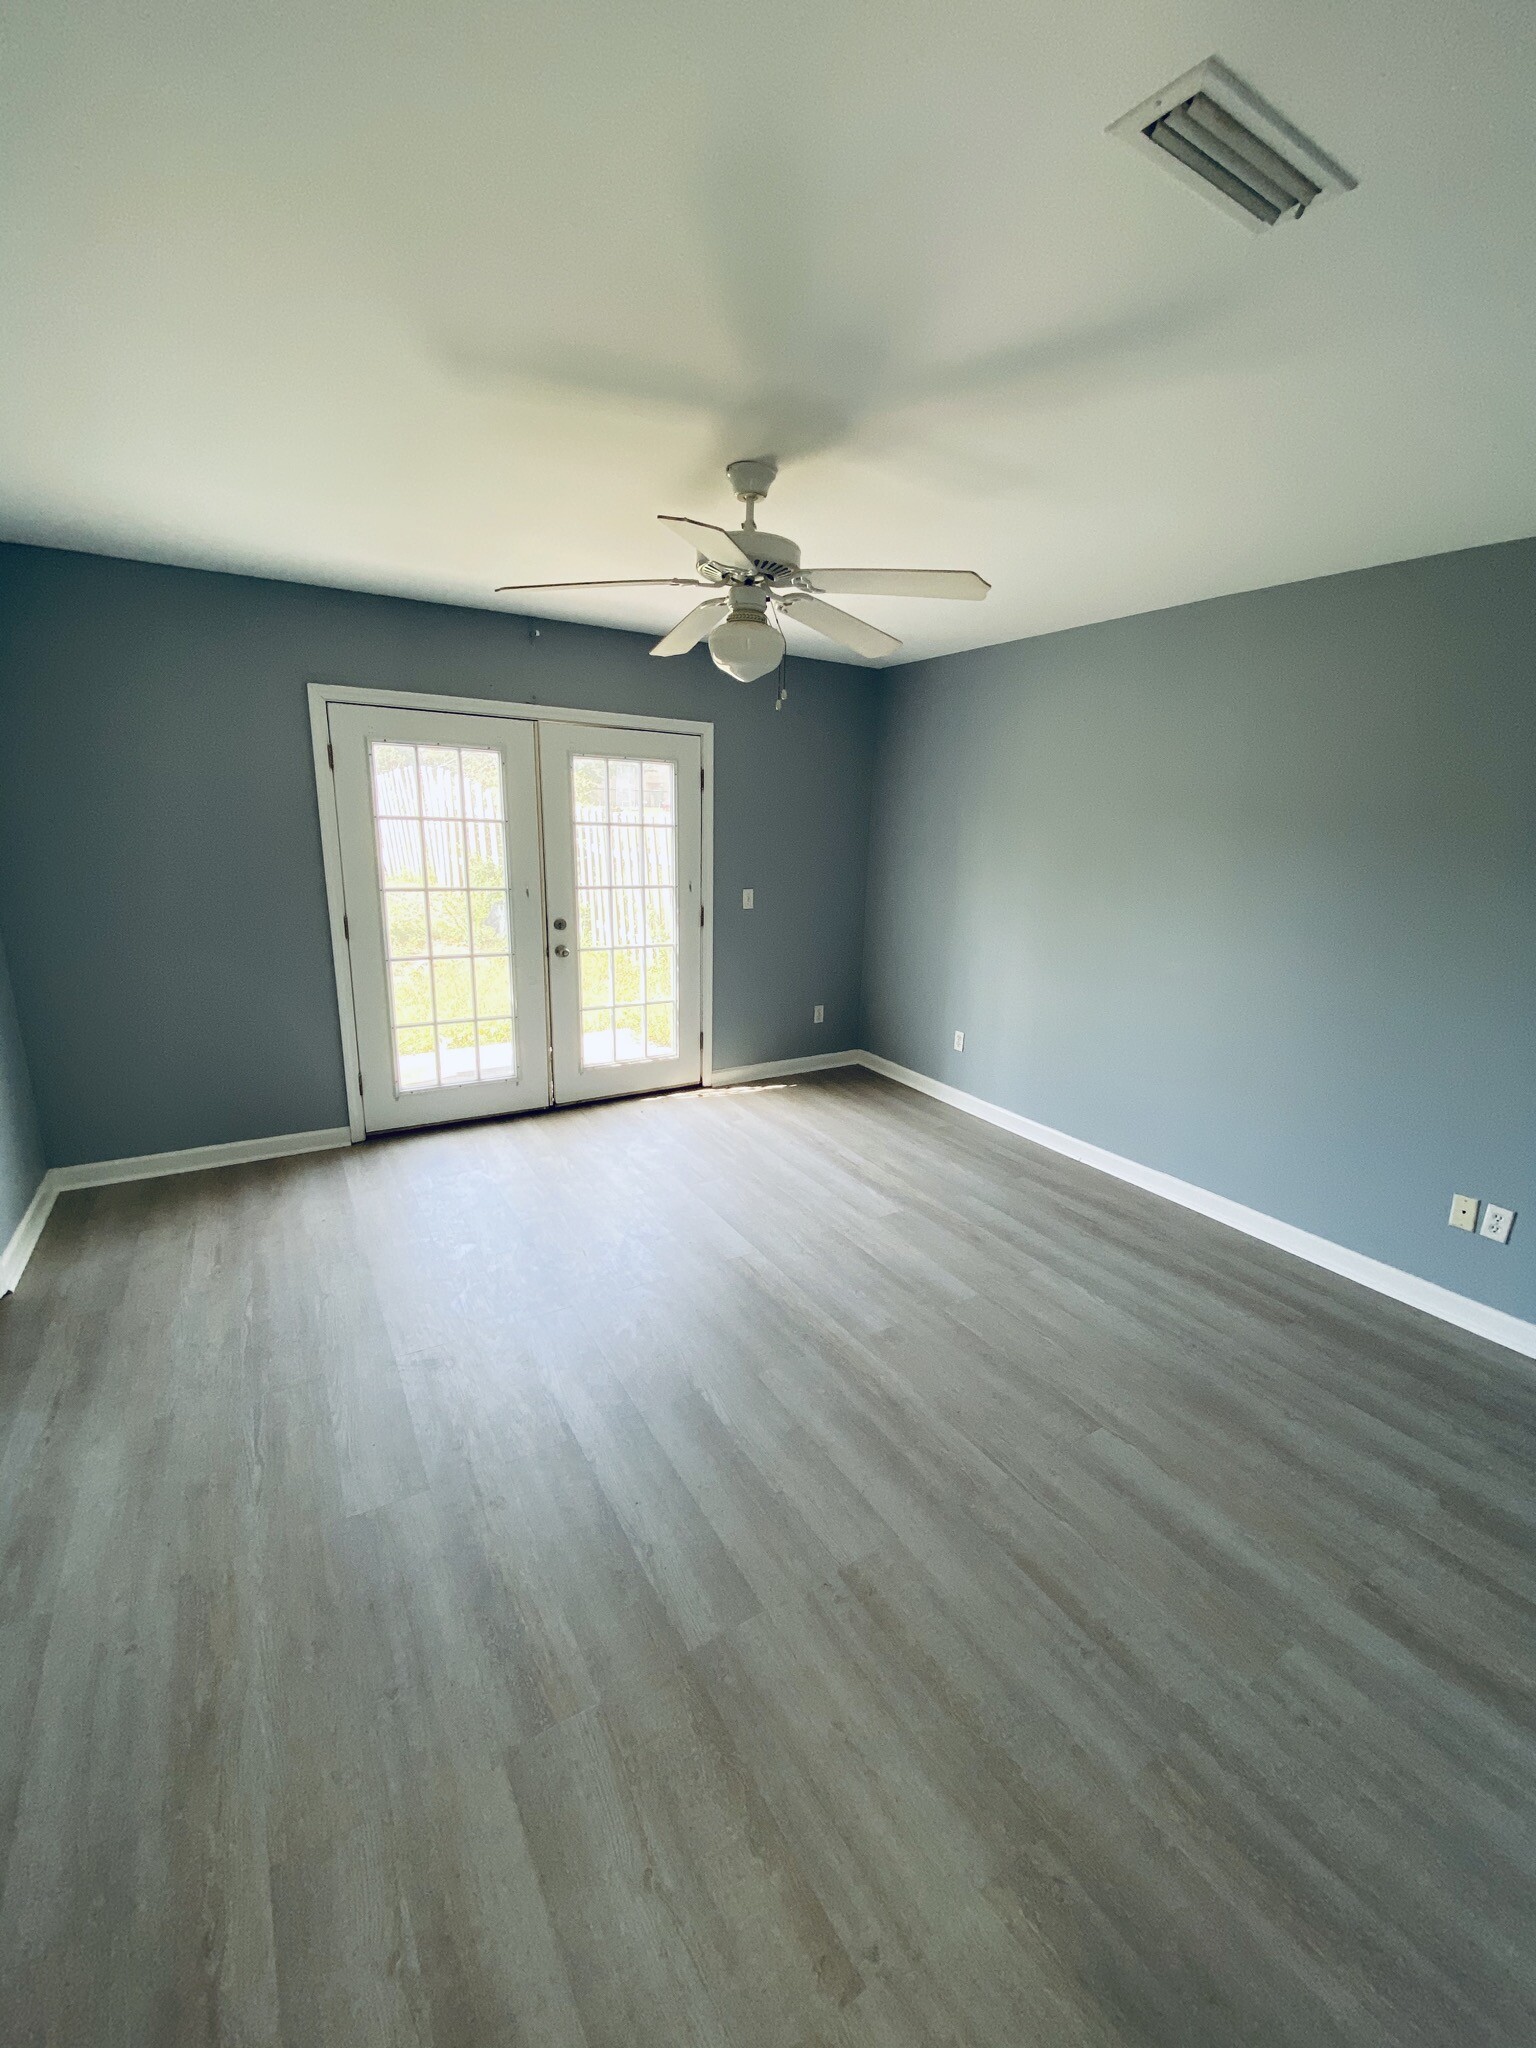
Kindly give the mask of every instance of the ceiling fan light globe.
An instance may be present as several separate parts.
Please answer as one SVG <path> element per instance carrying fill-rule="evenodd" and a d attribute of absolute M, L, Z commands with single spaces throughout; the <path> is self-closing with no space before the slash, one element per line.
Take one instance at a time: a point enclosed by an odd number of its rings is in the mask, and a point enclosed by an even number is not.
<path fill-rule="evenodd" d="M 708 644 L 716 666 L 739 681 L 750 682 L 769 674 L 779 665 L 784 653 L 784 639 L 778 629 L 759 613 L 734 613 L 710 632 Z"/>

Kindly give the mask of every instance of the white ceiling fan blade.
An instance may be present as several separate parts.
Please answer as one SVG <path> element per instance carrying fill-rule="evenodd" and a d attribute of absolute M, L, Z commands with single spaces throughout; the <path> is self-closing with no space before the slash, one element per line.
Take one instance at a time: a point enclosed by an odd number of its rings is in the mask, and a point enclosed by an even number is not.
<path fill-rule="evenodd" d="M 497 593 L 614 587 L 711 587 L 702 578 L 672 577 L 667 578 L 617 579 L 593 579 L 577 581 L 505 586 L 495 587 Z"/>
<path fill-rule="evenodd" d="M 812 568 L 800 572 L 802 578 L 813 590 L 842 594 L 863 594 L 979 600 L 987 595 L 991 586 L 975 572 L 964 570 L 904 569 Z"/>
<path fill-rule="evenodd" d="M 679 655 L 693 648 L 729 610 L 730 600 L 725 598 L 702 601 L 650 650 L 651 655 L 664 657 Z"/>
<path fill-rule="evenodd" d="M 903 644 L 891 635 L 809 595 L 792 593 L 775 599 L 776 605 L 797 621 L 862 655 L 873 657 L 895 651 Z"/>
<path fill-rule="evenodd" d="M 749 572 L 756 566 L 752 560 L 725 529 L 676 515 L 657 515 L 661 521 L 672 526 L 711 562 Z"/>

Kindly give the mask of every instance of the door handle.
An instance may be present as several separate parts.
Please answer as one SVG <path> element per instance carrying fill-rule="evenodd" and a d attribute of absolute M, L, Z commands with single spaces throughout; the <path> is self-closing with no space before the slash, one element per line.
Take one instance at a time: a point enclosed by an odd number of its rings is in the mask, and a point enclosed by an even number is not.
<path fill-rule="evenodd" d="M 569 948 L 563 944 L 558 944 L 553 949 L 556 956 L 563 958 L 568 957 L 569 953 Z"/>

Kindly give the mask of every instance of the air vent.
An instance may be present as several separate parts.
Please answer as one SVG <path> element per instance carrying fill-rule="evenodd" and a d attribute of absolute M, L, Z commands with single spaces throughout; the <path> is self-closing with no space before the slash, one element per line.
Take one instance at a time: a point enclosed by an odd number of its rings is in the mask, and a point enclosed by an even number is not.
<path fill-rule="evenodd" d="M 1265 229 L 1288 217 L 1298 218 L 1321 199 L 1352 190 L 1357 182 L 1215 57 L 1211 57 L 1111 125 L 1108 131 L 1157 156 L 1166 167 L 1251 230 Z"/>

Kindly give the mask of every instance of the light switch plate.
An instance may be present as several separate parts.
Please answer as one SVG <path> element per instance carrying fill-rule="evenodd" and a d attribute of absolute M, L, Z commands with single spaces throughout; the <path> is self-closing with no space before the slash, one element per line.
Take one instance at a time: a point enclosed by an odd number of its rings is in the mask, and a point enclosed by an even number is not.
<path fill-rule="evenodd" d="M 755 891 L 751 888 L 745 888 L 742 892 L 742 910 L 750 910 L 754 908 L 754 901 Z"/>
<path fill-rule="evenodd" d="M 1502 1245 L 1508 1242 L 1515 1215 L 1513 1210 L 1490 1202 L 1485 1205 L 1481 1230 L 1482 1236 Z"/>
<path fill-rule="evenodd" d="M 824 1006 L 820 1004 L 816 1004 L 813 1010 L 813 1023 L 820 1024 L 824 1022 Z"/>
<path fill-rule="evenodd" d="M 963 1031 L 955 1031 L 953 1038 L 953 1049 L 957 1052 L 963 1051 L 965 1035 Z"/>
<path fill-rule="evenodd" d="M 1448 1221 L 1450 1226 L 1469 1232 L 1476 1231 L 1479 1205 L 1479 1199 L 1459 1194 L 1454 1194 Z"/>

